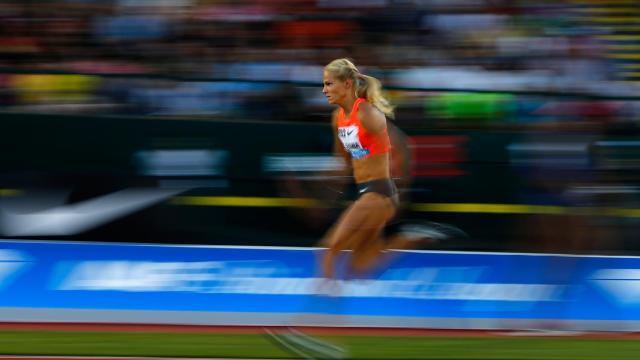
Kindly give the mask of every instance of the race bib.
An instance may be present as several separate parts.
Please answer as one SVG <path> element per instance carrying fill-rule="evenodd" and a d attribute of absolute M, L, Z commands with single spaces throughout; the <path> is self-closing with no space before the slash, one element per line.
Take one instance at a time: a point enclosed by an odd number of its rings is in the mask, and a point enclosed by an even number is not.
<path fill-rule="evenodd" d="M 346 151 L 350 154 L 353 159 L 359 159 L 367 156 L 370 151 L 364 148 L 360 142 L 358 134 L 359 134 L 359 128 L 353 124 L 352 126 L 342 127 L 338 127 L 338 135 Z"/>

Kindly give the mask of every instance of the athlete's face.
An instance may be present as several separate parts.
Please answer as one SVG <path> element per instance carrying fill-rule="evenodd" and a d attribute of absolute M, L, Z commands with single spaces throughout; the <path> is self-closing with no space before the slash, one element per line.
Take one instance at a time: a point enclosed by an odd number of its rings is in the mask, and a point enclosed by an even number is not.
<path fill-rule="evenodd" d="M 335 77 L 332 73 L 325 71 L 323 77 L 323 94 L 327 97 L 329 104 L 339 104 L 343 102 L 348 96 L 351 90 L 351 80 L 342 81 Z"/>

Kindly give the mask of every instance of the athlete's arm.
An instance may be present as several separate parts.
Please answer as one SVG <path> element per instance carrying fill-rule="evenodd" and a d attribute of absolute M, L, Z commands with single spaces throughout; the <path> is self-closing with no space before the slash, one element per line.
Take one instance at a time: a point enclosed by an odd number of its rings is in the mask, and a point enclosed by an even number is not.
<path fill-rule="evenodd" d="M 413 181 L 412 170 L 412 157 L 410 145 L 410 140 L 406 134 L 391 121 L 387 121 L 387 128 L 391 144 L 390 160 L 391 174 L 398 188 L 406 190 L 410 189 Z M 401 191 L 400 201 L 402 202 L 409 201 L 408 197 L 412 191 Z"/>
<path fill-rule="evenodd" d="M 345 150 L 343 145 L 338 136 L 337 121 L 339 109 L 335 109 L 332 114 L 332 128 L 334 141 L 333 148 L 334 154 L 338 155 L 343 158 L 345 163 L 345 167 L 350 168 L 351 162 L 351 157 L 349 153 Z"/>
<path fill-rule="evenodd" d="M 364 102 L 360 105 L 358 111 L 358 117 L 362 125 L 366 131 L 372 134 L 376 134 L 381 132 L 385 130 L 387 126 L 385 115 L 379 110 L 374 106 L 368 103 Z"/>
<path fill-rule="evenodd" d="M 320 184 L 326 189 L 331 189 L 331 192 L 323 191 L 322 200 L 329 201 L 337 199 L 342 193 L 347 184 L 351 181 L 352 173 L 351 155 L 345 150 L 341 141 L 338 136 L 337 121 L 339 109 L 336 109 L 332 114 L 332 127 L 334 143 L 333 144 L 333 151 L 335 156 L 343 160 L 342 167 L 335 171 L 325 171 L 316 174 L 324 179 Z"/>

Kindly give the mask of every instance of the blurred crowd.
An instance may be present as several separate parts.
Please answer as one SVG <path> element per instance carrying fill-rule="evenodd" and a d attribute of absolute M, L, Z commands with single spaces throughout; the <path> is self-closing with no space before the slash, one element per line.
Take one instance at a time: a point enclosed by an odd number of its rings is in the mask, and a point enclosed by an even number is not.
<path fill-rule="evenodd" d="M 509 144 L 495 143 L 490 150 L 467 144 L 475 163 L 449 156 L 460 143 L 423 143 L 429 164 L 461 163 L 470 169 L 506 164 L 518 174 L 520 202 L 537 206 L 544 211 L 523 225 L 536 244 L 545 244 L 546 250 L 571 249 L 610 239 L 633 243 L 639 226 L 640 143 L 637 139 L 640 119 L 640 6 L 635 0 L 144 0 L 12 0 L 0 4 L 0 112 L 80 113 L 84 114 L 311 122 L 328 120 L 330 108 L 321 92 L 322 67 L 334 58 L 352 57 L 363 72 L 380 78 L 397 109 L 396 124 L 414 134 L 427 129 L 463 130 L 486 129 L 516 130 L 521 136 Z M 483 150 L 501 155 L 481 158 Z M 558 215 L 557 208 L 576 209 Z M 480 182 L 473 189 L 486 191 Z M 498 132 L 487 132 L 480 135 L 490 137 Z"/>
<path fill-rule="evenodd" d="M 630 35 L 620 35 L 620 21 L 599 22 L 597 17 L 610 14 L 597 1 L 581 0 L 546 1 L 532 0 L 266 0 L 19 0 L 4 1 L 0 9 L 0 106 L 10 111 L 45 111 L 236 118 L 301 121 L 326 120 L 328 106 L 319 89 L 323 65 L 336 57 L 351 57 L 365 72 L 380 78 L 398 107 L 398 122 L 407 126 L 516 125 L 556 122 L 572 123 L 637 122 L 640 101 L 628 98 L 640 93 L 633 69 L 639 60 L 626 48 L 638 42 Z M 620 36 L 630 36 L 622 55 L 612 53 L 611 41 L 618 41 Z M 613 9 L 638 8 L 633 1 L 619 0 Z M 603 99 L 583 96 L 609 96 Z"/>

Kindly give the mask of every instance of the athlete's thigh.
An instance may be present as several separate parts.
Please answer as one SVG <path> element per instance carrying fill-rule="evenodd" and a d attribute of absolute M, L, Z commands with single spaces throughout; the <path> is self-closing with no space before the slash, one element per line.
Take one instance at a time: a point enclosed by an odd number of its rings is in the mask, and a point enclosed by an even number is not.
<path fill-rule="evenodd" d="M 395 208 L 390 199 L 382 195 L 375 193 L 367 193 L 363 195 L 348 208 L 330 232 L 325 245 L 332 247 L 338 247 L 342 249 L 352 249 L 360 243 L 372 237 L 377 237 L 386 223 L 395 214 Z"/>

